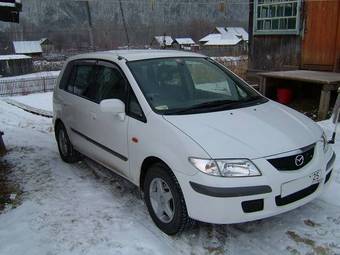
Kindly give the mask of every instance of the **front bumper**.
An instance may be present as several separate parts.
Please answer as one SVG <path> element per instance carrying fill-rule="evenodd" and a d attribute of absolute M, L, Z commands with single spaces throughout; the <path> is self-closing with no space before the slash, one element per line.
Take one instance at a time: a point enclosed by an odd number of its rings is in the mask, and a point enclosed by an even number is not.
<path fill-rule="evenodd" d="M 299 170 L 286 172 L 277 170 L 265 159 L 257 159 L 253 161 L 262 172 L 262 176 L 254 177 L 228 178 L 210 176 L 200 172 L 193 176 L 188 176 L 182 175 L 177 178 L 182 189 L 186 203 L 189 216 L 194 219 L 205 222 L 217 224 L 225 224 L 238 223 L 260 219 L 276 215 L 294 209 L 307 203 L 319 196 L 330 181 L 334 164 L 335 154 L 331 148 L 324 154 L 322 146 L 319 142 L 315 149 L 315 154 L 311 162 Z M 307 187 L 301 187 L 288 195 L 282 196 L 282 184 L 303 178 L 312 174 L 317 170 L 321 170 L 321 178 L 319 183 L 313 184 Z"/>

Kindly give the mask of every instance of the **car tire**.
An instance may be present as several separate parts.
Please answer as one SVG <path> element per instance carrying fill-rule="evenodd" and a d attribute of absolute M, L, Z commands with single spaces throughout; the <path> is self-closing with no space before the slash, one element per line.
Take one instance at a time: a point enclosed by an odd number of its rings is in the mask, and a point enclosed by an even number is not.
<path fill-rule="evenodd" d="M 55 134 L 58 146 L 59 153 L 63 161 L 69 163 L 73 163 L 78 162 L 80 158 L 80 154 L 76 151 L 70 141 L 65 127 L 62 123 L 58 123 L 56 126 L 55 130 Z"/>
<path fill-rule="evenodd" d="M 193 225 L 194 221 L 189 218 L 184 199 L 180 186 L 176 178 L 170 169 L 164 164 L 160 163 L 156 163 L 149 168 L 146 174 L 144 184 L 144 198 L 150 215 L 156 225 L 165 233 L 169 235 L 174 235 L 181 232 L 189 227 Z"/>

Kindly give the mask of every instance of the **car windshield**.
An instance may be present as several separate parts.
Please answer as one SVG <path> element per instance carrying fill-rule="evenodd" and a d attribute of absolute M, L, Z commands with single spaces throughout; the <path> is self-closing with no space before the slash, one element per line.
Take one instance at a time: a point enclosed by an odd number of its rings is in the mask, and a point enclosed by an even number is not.
<path fill-rule="evenodd" d="M 261 96 L 229 71 L 207 58 L 163 58 L 161 59 L 156 59 L 133 61 L 128 63 L 129 67 L 147 100 L 155 112 L 162 114 L 185 114 L 223 110 L 243 107 L 263 102 L 267 100 Z"/>

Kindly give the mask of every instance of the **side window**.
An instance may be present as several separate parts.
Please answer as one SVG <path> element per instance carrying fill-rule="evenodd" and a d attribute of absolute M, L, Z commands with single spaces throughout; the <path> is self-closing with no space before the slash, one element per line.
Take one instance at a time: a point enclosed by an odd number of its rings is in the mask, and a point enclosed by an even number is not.
<path fill-rule="evenodd" d="M 141 107 L 132 89 L 130 89 L 130 93 L 128 105 L 128 111 L 130 116 L 139 120 L 146 122 L 146 119 L 143 112 Z"/>
<path fill-rule="evenodd" d="M 95 83 L 94 84 L 95 76 L 95 67 L 92 65 L 79 65 L 77 66 L 76 67 L 76 71 L 73 86 L 74 84 L 74 89 L 73 93 L 82 97 L 88 98 L 89 100 L 97 102 L 97 97 L 98 89 Z"/>
<path fill-rule="evenodd" d="M 67 91 L 73 93 L 74 91 L 74 85 L 73 87 L 75 77 L 76 75 L 76 71 L 77 73 L 76 67 L 71 67 L 73 68 L 69 71 L 69 75 L 66 77 L 65 82 L 63 86 L 64 86 L 63 88 Z"/>
<path fill-rule="evenodd" d="M 100 66 L 98 70 L 98 76 L 97 74 L 96 84 L 98 88 L 98 94 L 97 98 L 99 102 L 100 101 L 107 99 L 119 99 L 123 101 L 124 102 L 126 102 L 126 83 L 124 78 L 121 74 L 117 69 L 104 66 Z"/>
<path fill-rule="evenodd" d="M 73 82 L 74 75 L 74 69 L 75 69 L 72 63 L 68 63 L 67 67 L 66 67 L 62 77 L 59 84 L 59 88 L 64 90 L 68 90 L 68 87 L 69 85 L 71 89 L 72 88 L 72 84 L 69 84 Z M 73 92 L 73 89 L 72 90 Z"/>

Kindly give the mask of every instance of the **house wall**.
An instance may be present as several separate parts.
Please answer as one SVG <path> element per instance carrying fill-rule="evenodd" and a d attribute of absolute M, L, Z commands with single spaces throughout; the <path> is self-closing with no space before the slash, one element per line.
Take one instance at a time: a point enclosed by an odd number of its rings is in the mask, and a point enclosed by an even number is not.
<path fill-rule="evenodd" d="M 247 49 L 248 47 L 247 43 L 246 42 L 242 42 L 234 46 L 204 46 L 204 44 L 200 50 L 200 53 L 204 54 L 204 55 L 216 57 L 225 56 L 236 56 L 247 55 L 248 53 Z"/>
<path fill-rule="evenodd" d="M 322 1 L 305 1 L 302 1 L 300 24 L 301 31 L 299 35 L 253 35 L 253 20 L 254 10 L 252 1 L 250 1 L 249 8 L 249 73 L 263 71 L 299 69 L 304 69 L 324 71 L 340 71 L 340 2 L 328 0 Z"/>
<path fill-rule="evenodd" d="M 301 37 L 297 35 L 253 35 L 253 17 L 254 13 L 253 4 L 250 0 L 249 11 L 249 71 L 254 72 L 266 70 L 283 70 L 296 69 L 300 66 L 301 54 Z M 300 22 L 303 23 L 303 17 Z"/>
<path fill-rule="evenodd" d="M 0 63 L 0 76 L 6 77 L 7 76 L 12 76 L 21 75 L 34 72 L 33 71 L 33 64 L 32 59 L 16 59 L 12 60 L 1 60 Z"/>

